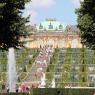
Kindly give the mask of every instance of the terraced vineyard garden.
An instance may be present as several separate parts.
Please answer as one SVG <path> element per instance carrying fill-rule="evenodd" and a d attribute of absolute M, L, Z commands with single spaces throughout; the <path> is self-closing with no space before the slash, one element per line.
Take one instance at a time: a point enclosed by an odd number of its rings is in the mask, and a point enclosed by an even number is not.
<path fill-rule="evenodd" d="M 37 57 L 39 53 L 39 49 L 34 48 L 36 49 L 29 49 L 25 48 L 27 49 L 23 48 L 25 49 L 16 49 L 15 52 L 16 61 L 16 65 L 18 76 L 18 82 L 21 82 L 24 78 L 26 75 L 28 71 L 31 67 L 34 62 L 36 57 Z M 8 62 L 7 54 L 8 56 L 8 52 L 4 51 L 0 51 L 0 83 L 6 82 L 7 80 L 7 75 L 6 77 L 7 69 L 7 62 L 8 64 L 7 60 Z"/>
<path fill-rule="evenodd" d="M 84 49 L 77 49 L 79 48 L 73 49 L 66 49 L 62 48 L 64 49 L 55 49 L 55 51 L 52 58 L 51 59 L 50 64 L 48 65 L 46 73 L 47 87 L 49 87 L 50 82 L 51 84 L 52 79 L 55 79 L 56 86 L 57 88 L 76 87 L 95 87 L 95 82 L 94 84 L 95 78 L 95 51 L 86 49 L 82 48 Z"/>
<path fill-rule="evenodd" d="M 87 87 L 95 87 L 95 52 L 94 50 L 90 50 L 85 48 L 57 48 L 53 49 L 51 53 L 49 51 L 47 54 L 48 47 L 47 49 L 41 48 L 43 49 L 19 49 L 15 50 L 16 64 L 16 66 L 18 74 L 18 83 L 22 84 L 20 83 L 24 82 L 23 83 L 31 84 L 33 87 L 33 85 L 36 86 L 32 88 L 40 88 L 39 85 L 43 83 L 44 80 L 44 88 L 70 88 Z M 8 61 L 7 56 L 8 52 L 4 51 L 1 51 L 0 56 L 0 87 L 2 87 L 2 83 L 6 83 L 7 79 L 7 61 Z M 51 86 L 53 79 L 55 83 L 55 86 L 53 87 Z M 45 78 L 42 82 L 41 80 L 43 76 L 44 73 L 45 74 Z M 38 63 L 41 62 L 43 63 Z M 33 64 L 34 62 L 34 66 Z M 42 59 L 44 60 L 41 60 Z M 45 61 L 46 60 L 48 61 Z"/>

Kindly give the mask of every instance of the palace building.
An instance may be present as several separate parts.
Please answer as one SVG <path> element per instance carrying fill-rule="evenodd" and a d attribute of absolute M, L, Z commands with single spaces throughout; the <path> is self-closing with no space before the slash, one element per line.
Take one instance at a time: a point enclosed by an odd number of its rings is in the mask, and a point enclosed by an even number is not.
<path fill-rule="evenodd" d="M 27 39 L 23 39 L 26 41 L 25 46 L 31 48 L 39 48 L 40 46 L 51 45 L 55 48 L 57 47 L 62 48 L 82 48 L 81 39 L 79 35 L 79 28 L 78 30 L 76 26 L 72 26 L 70 25 L 66 26 L 61 22 L 60 22 L 54 18 L 49 18 L 39 24 L 37 25 L 32 26 L 29 31 L 30 31 L 29 34 L 28 38 Z M 34 30 L 33 28 L 34 26 Z"/>

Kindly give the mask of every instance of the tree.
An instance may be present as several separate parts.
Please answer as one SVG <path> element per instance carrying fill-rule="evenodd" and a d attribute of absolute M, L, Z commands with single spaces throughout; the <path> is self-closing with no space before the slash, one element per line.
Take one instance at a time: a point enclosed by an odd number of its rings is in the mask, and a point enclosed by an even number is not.
<path fill-rule="evenodd" d="M 11 47 L 18 48 L 16 47 L 22 46 L 22 42 L 20 42 L 20 38 L 21 36 L 25 36 L 26 33 L 25 24 L 27 21 L 27 19 L 23 17 L 22 16 L 23 12 L 22 12 L 25 8 L 25 3 L 29 1 L 30 0 L 0 0 L 0 48 L 5 49 L 7 49 Z"/>
<path fill-rule="evenodd" d="M 76 10 L 76 14 L 78 15 L 78 20 L 77 18 L 78 24 L 78 29 L 79 27 L 81 34 L 80 32 L 81 36 L 81 39 L 83 40 L 81 40 L 84 45 L 92 49 L 95 49 L 95 0 L 83 0 L 85 1 L 81 2 L 81 7 L 80 8 Z"/>

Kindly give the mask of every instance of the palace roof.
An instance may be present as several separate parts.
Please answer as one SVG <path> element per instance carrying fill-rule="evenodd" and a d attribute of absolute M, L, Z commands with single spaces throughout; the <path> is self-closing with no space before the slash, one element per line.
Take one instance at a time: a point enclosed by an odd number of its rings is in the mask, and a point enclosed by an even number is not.
<path fill-rule="evenodd" d="M 64 31 L 65 29 L 65 25 L 64 24 L 60 22 L 55 19 L 49 19 L 51 18 L 47 19 L 45 20 L 47 21 L 42 22 L 38 25 L 37 26 L 37 30 L 42 31 Z"/>

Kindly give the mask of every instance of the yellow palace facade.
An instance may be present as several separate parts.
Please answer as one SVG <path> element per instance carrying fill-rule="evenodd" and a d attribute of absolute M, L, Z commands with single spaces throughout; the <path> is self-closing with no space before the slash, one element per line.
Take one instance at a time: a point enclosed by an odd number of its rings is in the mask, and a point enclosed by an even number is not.
<path fill-rule="evenodd" d="M 82 48 L 81 39 L 79 35 L 79 30 L 75 27 L 77 26 L 63 26 L 65 25 L 55 19 L 45 19 L 47 20 L 43 22 L 38 25 L 36 25 L 34 30 L 31 30 L 29 36 L 25 39 L 24 40 L 26 41 L 25 46 L 31 48 L 39 48 L 40 46 L 51 45 L 55 48 L 57 47 L 62 48 Z"/>

